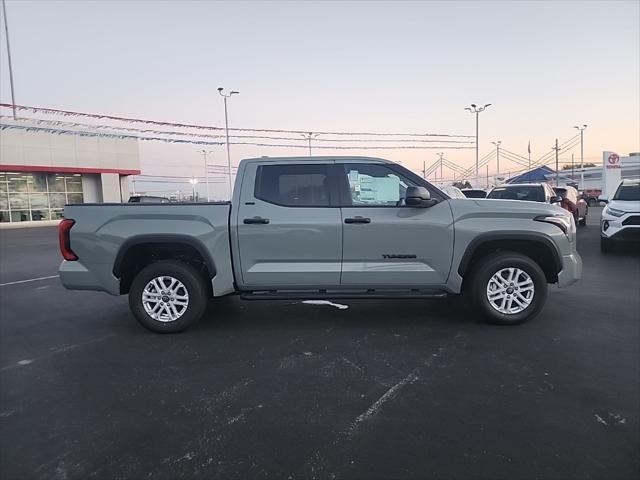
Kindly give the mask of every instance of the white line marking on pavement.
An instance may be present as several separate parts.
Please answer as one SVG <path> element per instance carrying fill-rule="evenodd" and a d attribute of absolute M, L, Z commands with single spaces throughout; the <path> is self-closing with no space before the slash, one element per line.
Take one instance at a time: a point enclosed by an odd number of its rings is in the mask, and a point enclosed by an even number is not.
<path fill-rule="evenodd" d="M 58 275 L 55 275 L 51 276 L 41 277 L 29 279 L 11 282 L 4 283 L 0 284 L 0 287 L 13 285 L 31 282 L 45 280 L 57 278 L 60 276 Z"/>
<path fill-rule="evenodd" d="M 335 307 L 342 310 L 344 309 L 348 309 L 350 307 L 347 305 L 339 304 L 326 300 L 306 300 L 302 301 L 303 304 L 316 305 L 327 305 Z"/>

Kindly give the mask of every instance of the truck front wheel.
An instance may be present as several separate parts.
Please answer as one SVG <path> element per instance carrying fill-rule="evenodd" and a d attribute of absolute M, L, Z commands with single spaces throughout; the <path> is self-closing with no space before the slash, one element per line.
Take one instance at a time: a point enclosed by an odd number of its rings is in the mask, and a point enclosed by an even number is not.
<path fill-rule="evenodd" d="M 470 299 L 475 311 L 479 311 L 490 323 L 506 325 L 512 325 L 522 323 L 532 318 L 538 314 L 544 305 L 547 294 L 547 283 L 545 275 L 539 265 L 527 256 L 513 252 L 496 252 L 480 260 L 471 273 L 471 281 L 467 286 Z"/>
<path fill-rule="evenodd" d="M 158 333 L 170 333 L 182 331 L 198 321 L 203 314 L 207 304 L 207 292 L 202 277 L 195 268 L 183 262 L 171 260 L 163 260 L 151 264 L 141 270 L 134 278 L 129 293 L 129 303 L 131 311 L 139 322 L 148 329 Z"/>

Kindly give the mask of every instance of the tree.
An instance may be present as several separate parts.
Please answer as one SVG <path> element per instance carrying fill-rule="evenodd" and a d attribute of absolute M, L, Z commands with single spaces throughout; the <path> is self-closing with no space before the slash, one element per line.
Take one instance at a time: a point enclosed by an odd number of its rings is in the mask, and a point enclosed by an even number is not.
<path fill-rule="evenodd" d="M 574 164 L 572 168 L 572 165 L 570 164 L 564 164 L 561 169 L 564 170 L 569 170 L 573 168 L 577 168 L 581 168 L 581 164 Z M 589 162 L 587 163 L 585 163 L 584 166 L 586 168 L 590 167 L 594 167 L 597 165 L 596 164 Z"/>
<path fill-rule="evenodd" d="M 470 189 L 473 187 L 472 186 L 468 180 L 463 181 L 465 182 L 458 181 L 453 183 L 453 187 L 454 186 L 460 189 Z"/>

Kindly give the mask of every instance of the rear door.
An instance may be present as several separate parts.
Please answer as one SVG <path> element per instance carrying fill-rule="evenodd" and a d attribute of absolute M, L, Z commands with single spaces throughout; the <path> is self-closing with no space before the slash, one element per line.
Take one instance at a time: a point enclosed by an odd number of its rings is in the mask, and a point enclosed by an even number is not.
<path fill-rule="evenodd" d="M 428 208 L 408 207 L 404 205 L 404 196 L 407 186 L 417 186 L 419 181 L 409 172 L 395 165 L 379 163 L 338 163 L 335 168 L 341 175 L 342 192 L 343 240 L 342 285 L 376 288 L 416 288 L 422 286 L 445 284 L 450 271 L 453 248 L 453 222 L 451 208 L 446 200 Z"/>
<path fill-rule="evenodd" d="M 330 182 L 330 166 L 333 162 L 301 161 L 296 163 L 260 162 L 249 163 L 244 174 L 237 217 L 237 228 L 241 281 L 243 289 L 284 288 L 301 289 L 322 286 L 338 286 L 340 282 L 340 268 L 342 252 L 342 229 L 341 214 L 337 199 L 338 193 L 336 184 Z"/>

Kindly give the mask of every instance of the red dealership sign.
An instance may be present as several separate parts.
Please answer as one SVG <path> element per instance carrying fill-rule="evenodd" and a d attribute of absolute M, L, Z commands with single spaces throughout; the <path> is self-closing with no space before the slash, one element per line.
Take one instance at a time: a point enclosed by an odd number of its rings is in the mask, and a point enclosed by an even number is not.
<path fill-rule="evenodd" d="M 608 157 L 607 161 L 606 168 L 621 168 L 620 163 L 620 159 L 619 155 L 615 153 L 611 153 Z"/>

